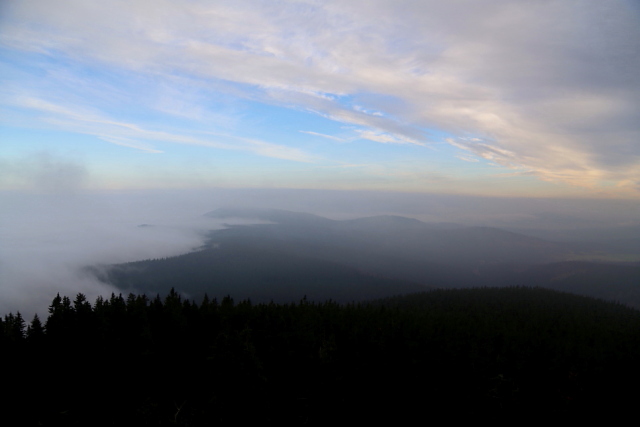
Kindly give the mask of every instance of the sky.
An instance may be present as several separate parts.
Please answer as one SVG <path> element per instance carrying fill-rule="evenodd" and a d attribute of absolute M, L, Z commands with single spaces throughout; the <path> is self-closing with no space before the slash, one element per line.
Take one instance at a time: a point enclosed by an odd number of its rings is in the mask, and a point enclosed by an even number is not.
<path fill-rule="evenodd" d="M 99 2 L 75 0 L 24 0 L 0 2 L 0 190 L 29 191 L 73 186 L 83 190 L 115 190 L 185 188 L 280 188 L 388 191 L 495 196 L 640 199 L 640 14 L 637 1 L 564 0 L 528 1 L 499 0 L 411 1 L 394 0 L 306 1 L 196 1 L 135 0 Z M 55 165 L 67 168 L 62 182 L 42 182 Z"/>
<path fill-rule="evenodd" d="M 314 212 L 336 219 L 379 214 L 406 215 L 426 221 L 445 221 L 532 231 L 544 229 L 550 237 L 574 239 L 588 231 L 597 237 L 637 237 L 640 221 L 640 5 L 636 0 L 460 0 L 222 1 L 114 0 L 99 2 L 80 0 L 0 0 L 0 311 L 44 312 L 56 292 L 93 296 L 117 291 L 83 273 L 82 267 L 174 255 L 195 249 L 204 242 L 206 230 L 222 226 L 203 220 L 204 212 L 226 205 L 257 206 Z"/>

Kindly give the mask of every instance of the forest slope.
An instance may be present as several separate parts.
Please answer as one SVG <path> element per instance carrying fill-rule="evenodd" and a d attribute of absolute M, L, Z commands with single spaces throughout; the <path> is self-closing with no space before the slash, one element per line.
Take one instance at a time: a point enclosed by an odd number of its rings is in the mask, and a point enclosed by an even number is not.
<path fill-rule="evenodd" d="M 116 296 L 90 304 L 80 293 L 74 299 L 55 297 L 44 325 L 34 319 L 25 335 L 24 320 L 10 313 L 0 323 L 0 362 L 30 376 L 7 376 L 4 386 L 10 391 L 3 402 L 4 416 L 21 425 L 236 425 L 240 424 L 281 425 L 327 425 L 339 419 L 346 423 L 393 422 L 408 423 L 427 415 L 452 421 L 509 420 L 519 419 L 581 422 L 597 420 L 612 422 L 621 416 L 634 416 L 636 397 L 633 391 L 640 378 L 640 312 L 620 305 L 543 289 L 516 288 L 444 290 L 374 301 L 369 304 L 341 305 L 331 302 L 320 303 L 268 304 L 234 303 L 233 299 L 189 301 L 172 291 L 165 297 L 148 298 L 142 295 Z"/>

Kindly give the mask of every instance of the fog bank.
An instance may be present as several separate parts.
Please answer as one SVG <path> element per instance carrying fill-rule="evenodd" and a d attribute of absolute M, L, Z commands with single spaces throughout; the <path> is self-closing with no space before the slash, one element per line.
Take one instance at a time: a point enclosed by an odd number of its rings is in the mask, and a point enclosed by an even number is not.
<path fill-rule="evenodd" d="M 98 295 L 108 295 L 116 290 L 82 273 L 82 266 L 118 263 L 177 255 L 196 249 L 204 243 L 206 231 L 223 226 L 221 222 L 202 216 L 206 212 L 224 206 L 274 208 L 313 213 L 335 219 L 343 219 L 390 214 L 411 217 L 428 222 L 452 222 L 464 225 L 484 225 L 516 230 L 558 239 L 623 238 L 640 237 L 640 202 L 631 200 L 490 198 L 486 197 L 362 191 L 232 189 L 184 190 L 107 192 L 62 194 L 40 194 L 20 192 L 0 192 L 0 314 L 20 310 L 29 320 L 35 311 L 45 316 L 48 304 L 57 293 L 73 296 L 82 291 L 92 300 Z"/>
<path fill-rule="evenodd" d="M 202 245 L 207 230 L 219 227 L 215 222 L 201 217 L 200 211 L 186 204 L 176 204 L 172 199 L 152 198 L 136 194 L 62 195 L 13 194 L 1 195 L 0 213 L 0 313 L 20 311 L 30 318 L 35 311 L 45 316 L 47 307 L 57 292 L 71 297 L 80 292 L 85 293 L 92 302 L 99 295 L 109 295 L 117 290 L 97 281 L 94 277 L 83 273 L 82 268 L 89 265 L 117 263 L 176 255 L 193 250 Z"/>

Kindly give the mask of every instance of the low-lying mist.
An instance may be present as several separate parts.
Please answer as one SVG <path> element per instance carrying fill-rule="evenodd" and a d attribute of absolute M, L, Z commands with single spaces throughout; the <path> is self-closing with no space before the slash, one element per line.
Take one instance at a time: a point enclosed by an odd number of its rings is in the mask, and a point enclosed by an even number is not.
<path fill-rule="evenodd" d="M 0 237 L 0 313 L 20 311 L 31 316 L 36 312 L 44 314 L 50 301 L 58 293 L 74 296 L 78 291 L 84 293 L 92 300 L 98 295 L 107 295 L 118 290 L 96 280 L 93 276 L 83 272 L 82 268 L 89 265 L 119 263 L 143 259 L 167 257 L 191 251 L 202 245 L 206 231 L 220 227 L 216 222 L 202 217 L 200 210 L 183 202 L 178 204 L 171 199 L 138 194 L 54 196 L 3 194 L 5 202 L 0 212 L 2 226 Z"/>
<path fill-rule="evenodd" d="M 206 190 L 139 191 L 63 194 L 41 194 L 9 192 L 0 193 L 0 313 L 20 311 L 27 319 L 37 312 L 44 315 L 51 300 L 56 294 L 75 295 L 78 291 L 86 294 L 91 301 L 97 296 L 120 292 L 83 271 L 83 267 L 173 256 L 195 250 L 205 242 L 207 232 L 224 226 L 229 220 L 219 220 L 202 216 L 207 212 L 224 206 L 274 208 L 313 213 L 334 219 L 346 219 L 377 215 L 400 215 L 430 222 L 493 226 L 553 240 L 576 240 L 640 238 L 640 205 L 634 201 L 491 198 L 466 196 L 354 191 L 300 190 L 218 189 Z"/>

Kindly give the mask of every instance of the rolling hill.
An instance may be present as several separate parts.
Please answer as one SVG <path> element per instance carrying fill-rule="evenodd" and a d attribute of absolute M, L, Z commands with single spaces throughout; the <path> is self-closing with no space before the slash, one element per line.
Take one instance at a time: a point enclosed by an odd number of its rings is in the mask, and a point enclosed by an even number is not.
<path fill-rule="evenodd" d="M 255 220 L 256 224 L 232 225 L 211 232 L 203 250 L 171 258 L 141 261 L 91 270 L 102 280 L 113 284 L 124 290 L 153 293 L 165 293 L 173 287 L 188 295 L 199 297 L 205 294 L 221 297 L 228 294 L 238 298 L 250 298 L 256 301 L 296 301 L 303 297 L 316 300 L 358 301 L 437 288 L 456 288 L 486 286 L 540 286 L 603 298 L 640 306 L 640 267 L 620 263 L 570 262 L 583 247 L 578 243 L 553 242 L 491 227 L 469 227 L 448 223 L 425 223 L 415 219 L 389 215 L 338 221 L 311 214 L 271 209 L 244 209 L 223 208 L 204 214 L 209 218 Z"/>

